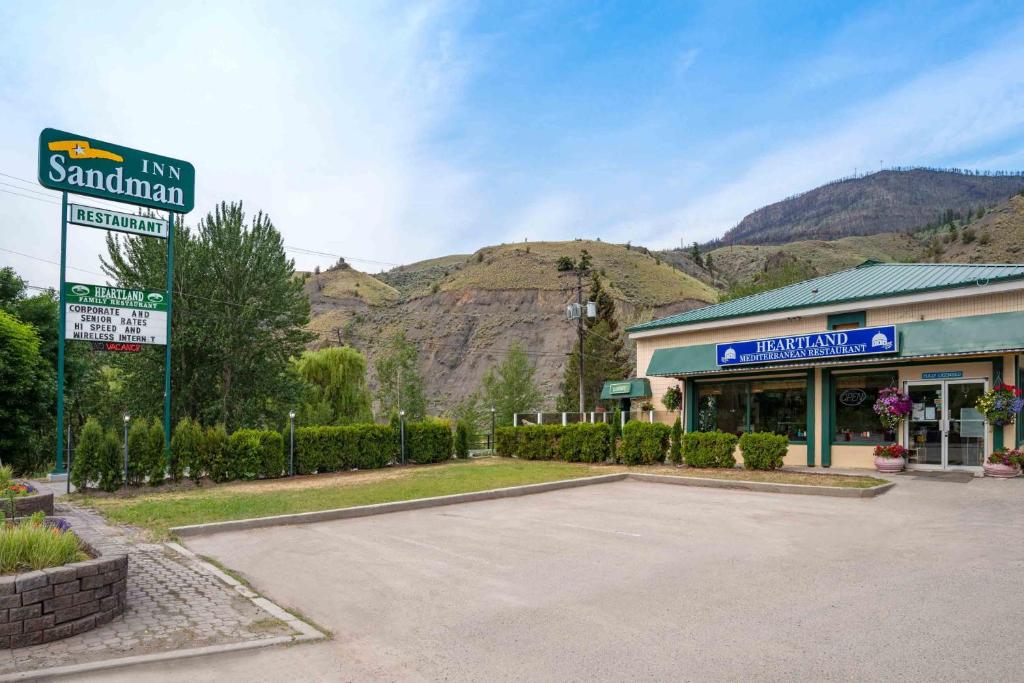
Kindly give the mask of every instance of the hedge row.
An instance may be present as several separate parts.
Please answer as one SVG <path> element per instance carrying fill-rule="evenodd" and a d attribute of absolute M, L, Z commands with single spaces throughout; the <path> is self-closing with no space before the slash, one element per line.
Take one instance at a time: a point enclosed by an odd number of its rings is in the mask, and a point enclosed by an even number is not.
<path fill-rule="evenodd" d="M 356 424 L 357 425 L 300 427 L 295 430 L 295 467 L 297 473 L 304 474 L 361 469 L 373 469 L 383 467 L 397 458 L 399 451 L 398 437 L 394 429 L 388 425 Z"/>
<path fill-rule="evenodd" d="M 603 462 L 613 459 L 612 427 L 607 424 L 579 423 L 565 426 L 557 425 L 537 425 L 518 427 L 504 427 L 496 429 L 495 440 L 496 451 L 499 456 L 519 458 L 529 460 L 562 460 L 572 462 Z"/>

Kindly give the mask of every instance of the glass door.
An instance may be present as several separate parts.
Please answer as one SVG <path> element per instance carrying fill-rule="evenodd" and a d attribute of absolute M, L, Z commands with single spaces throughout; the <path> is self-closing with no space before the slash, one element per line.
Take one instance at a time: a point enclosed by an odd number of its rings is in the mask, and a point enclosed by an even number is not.
<path fill-rule="evenodd" d="M 987 425 L 983 415 L 974 408 L 976 401 L 988 389 L 986 380 L 954 380 L 939 382 L 907 382 L 907 392 L 913 404 L 911 414 L 906 423 L 907 446 L 911 451 L 908 463 L 920 466 L 937 468 L 964 467 L 981 467 L 986 453 Z"/>
<path fill-rule="evenodd" d="M 947 431 L 947 466 L 967 466 L 980 467 L 983 463 L 985 455 L 986 423 L 984 416 L 974 407 L 978 399 L 986 390 L 986 381 L 951 381 L 946 383 L 947 402 L 948 406 Z"/>
<path fill-rule="evenodd" d="M 911 414 L 907 422 L 907 448 L 911 450 L 909 463 L 919 465 L 943 466 L 943 382 L 936 383 L 908 383 L 907 392 L 913 404 Z"/>

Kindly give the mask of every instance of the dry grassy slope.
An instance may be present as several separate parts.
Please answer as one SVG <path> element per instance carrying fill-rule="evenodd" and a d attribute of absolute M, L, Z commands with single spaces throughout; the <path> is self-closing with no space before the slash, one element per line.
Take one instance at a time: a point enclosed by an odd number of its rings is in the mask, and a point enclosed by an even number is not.
<path fill-rule="evenodd" d="M 976 238 L 973 242 L 963 242 L 964 229 L 960 229 L 957 240 L 944 244 L 943 253 L 939 260 L 946 262 L 985 263 L 1024 262 L 1024 196 L 1018 195 L 988 211 L 982 218 L 969 224 Z"/>
<path fill-rule="evenodd" d="M 622 326 L 703 305 L 716 297 L 717 291 L 644 252 L 598 242 L 553 242 L 489 247 L 468 258 L 460 255 L 420 262 L 373 277 L 356 278 L 354 271 L 322 273 L 320 291 L 313 275 L 305 286 L 313 304 L 310 328 L 318 334 L 317 346 L 348 343 L 368 355 L 371 387 L 377 382 L 372 366 L 391 335 L 402 328 L 417 345 L 432 412 L 442 413 L 479 386 L 484 372 L 502 358 L 512 342 L 523 342 L 537 370 L 538 381 L 551 404 L 557 393 L 566 354 L 573 344 L 573 326 L 564 321 L 564 306 L 574 299 L 575 278 L 560 275 L 555 268 L 559 256 L 577 257 L 581 248 L 591 252 L 594 269 L 604 272 L 604 284 L 616 299 Z M 369 290 L 383 292 L 380 298 L 367 296 Z M 358 280 L 360 297 L 352 296 Z M 370 280 L 387 289 L 371 286 Z"/>
<path fill-rule="evenodd" d="M 317 273 L 301 273 L 306 277 L 305 290 L 315 305 L 317 298 L 336 299 L 359 299 L 372 306 L 388 305 L 399 301 L 402 297 L 401 293 L 393 287 L 368 274 L 346 266 Z"/>
<path fill-rule="evenodd" d="M 901 233 L 888 233 L 877 235 L 845 238 L 833 241 L 810 240 L 793 242 L 785 245 L 739 245 L 719 248 L 711 252 L 716 273 L 723 279 L 731 283 L 750 280 L 763 271 L 770 260 L 778 261 L 780 255 L 791 262 L 796 261 L 806 265 L 809 272 L 822 275 L 855 266 L 869 259 L 885 261 L 916 260 L 923 258 L 926 246 L 913 236 Z"/>

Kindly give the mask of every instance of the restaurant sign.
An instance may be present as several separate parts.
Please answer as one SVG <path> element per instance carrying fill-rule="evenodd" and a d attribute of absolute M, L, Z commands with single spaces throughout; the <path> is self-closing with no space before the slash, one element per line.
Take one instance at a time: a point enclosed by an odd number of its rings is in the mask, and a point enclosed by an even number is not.
<path fill-rule="evenodd" d="M 809 360 L 895 353 L 898 349 L 898 339 L 895 326 L 871 327 L 741 341 L 716 344 L 717 365 L 727 366 Z"/>
<path fill-rule="evenodd" d="M 622 395 L 631 393 L 632 387 L 632 382 L 620 382 L 618 383 L 612 383 L 609 388 L 609 393 L 612 395 Z"/>
<path fill-rule="evenodd" d="M 107 350 L 132 351 L 134 344 L 162 345 L 166 343 L 167 305 L 165 293 L 156 291 L 138 290 L 77 283 L 65 283 L 66 333 L 67 340 L 113 343 Z"/>

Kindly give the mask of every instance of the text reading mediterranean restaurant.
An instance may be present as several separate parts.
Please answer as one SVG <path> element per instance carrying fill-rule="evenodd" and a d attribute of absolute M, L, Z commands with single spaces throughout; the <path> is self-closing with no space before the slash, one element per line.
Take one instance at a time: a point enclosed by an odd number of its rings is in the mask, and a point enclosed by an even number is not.
<path fill-rule="evenodd" d="M 927 469 L 978 469 L 991 450 L 1024 442 L 1022 423 L 993 428 L 975 408 L 976 400 L 995 383 L 1021 384 L 1024 346 L 1024 265 L 898 264 L 869 261 L 856 268 L 638 325 L 627 330 L 636 343 L 638 376 L 649 379 L 655 398 L 675 383 L 683 388 L 683 420 L 686 431 L 768 431 L 787 435 L 791 444 L 784 464 L 826 467 L 872 467 L 874 445 L 898 442 L 911 450 L 909 466 Z M 897 431 L 886 431 L 872 408 L 880 390 L 894 386 L 908 393 L 913 403 L 912 413 Z"/>

